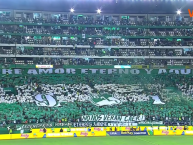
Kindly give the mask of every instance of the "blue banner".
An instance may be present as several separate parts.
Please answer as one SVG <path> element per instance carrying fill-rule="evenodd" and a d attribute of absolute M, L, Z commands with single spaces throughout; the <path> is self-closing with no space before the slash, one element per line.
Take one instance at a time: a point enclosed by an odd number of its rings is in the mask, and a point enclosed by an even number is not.
<path fill-rule="evenodd" d="M 119 131 L 107 131 L 107 134 L 110 136 L 121 136 L 121 132 Z"/>
<path fill-rule="evenodd" d="M 115 132 L 111 131 L 107 131 L 107 134 L 110 136 L 135 136 L 144 135 L 148 135 L 147 131 L 113 131 Z"/>

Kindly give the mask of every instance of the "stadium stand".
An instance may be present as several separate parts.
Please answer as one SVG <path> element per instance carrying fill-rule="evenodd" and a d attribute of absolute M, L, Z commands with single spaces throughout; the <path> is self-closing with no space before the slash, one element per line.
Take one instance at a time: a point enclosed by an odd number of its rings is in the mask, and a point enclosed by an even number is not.
<path fill-rule="evenodd" d="M 167 17 L 148 15 L 127 15 L 115 17 L 107 15 L 100 16 L 87 14 L 81 15 L 59 14 L 54 17 L 51 13 L 49 17 L 38 17 L 35 12 L 28 13 L 24 11 L 19 12 L 5 12 L 0 14 L 0 67 L 2 72 L 0 76 L 0 124 L 4 126 L 11 124 L 20 124 L 43 123 L 80 122 L 83 115 L 91 115 L 102 114 L 128 116 L 136 116 L 145 115 L 145 121 L 161 121 L 172 124 L 180 123 L 185 124 L 191 124 L 192 114 L 193 79 L 191 70 L 193 62 L 192 56 L 193 56 L 192 40 L 193 32 L 192 27 L 193 21 L 188 19 L 184 16 L 181 20 L 173 16 Z M 91 67 L 93 69 L 114 69 L 115 65 L 124 65 L 131 66 L 129 75 L 124 73 L 104 73 L 99 72 L 86 74 L 83 69 L 87 69 Z M 53 69 L 46 70 L 46 72 L 34 74 L 26 73 L 31 69 L 36 69 L 36 65 L 54 65 Z M 15 69 L 20 69 L 21 73 L 11 74 L 8 70 L 18 71 Z M 63 68 L 75 69 L 77 73 L 69 72 Z M 159 69 L 167 70 L 169 73 L 158 73 Z M 151 74 L 148 74 L 146 69 L 153 69 Z M 54 70 L 57 73 L 47 73 Z M 182 71 L 187 68 L 186 72 Z M 47 12 L 42 12 L 42 15 Z"/>
<path fill-rule="evenodd" d="M 179 121 L 181 117 L 187 121 L 191 118 L 192 110 L 191 104 L 192 96 L 192 79 L 181 76 L 181 77 L 173 75 L 154 76 L 140 75 L 140 77 L 112 75 L 91 74 L 86 76 L 82 74 L 76 75 L 56 75 L 42 74 L 34 77 L 30 76 L 17 77 L 19 76 L 5 76 L 1 78 L 2 85 L 1 88 L 1 117 L 7 124 L 16 122 L 14 123 L 57 122 L 61 122 L 65 117 L 70 121 L 75 121 L 80 120 L 82 115 L 102 114 L 121 115 L 131 115 L 136 116 L 142 114 L 146 116 L 148 121 L 162 121 L 170 117 Z M 151 96 L 159 96 L 162 101 L 160 102 L 167 105 L 153 105 L 154 101 Z M 7 94 L 4 90 L 5 87 L 13 87 L 17 93 L 15 94 Z M 169 90 L 172 92 L 166 95 L 165 92 L 170 87 L 176 90 Z M 100 99 L 103 99 L 108 100 L 106 103 L 100 102 Z M 189 80 L 189 82 L 183 83 L 183 80 Z M 57 108 L 52 106 L 60 106 Z M 173 92 L 178 91 L 178 94 Z M 48 100 L 49 97 L 53 99 Z M 45 107 L 50 106 L 51 108 Z"/>

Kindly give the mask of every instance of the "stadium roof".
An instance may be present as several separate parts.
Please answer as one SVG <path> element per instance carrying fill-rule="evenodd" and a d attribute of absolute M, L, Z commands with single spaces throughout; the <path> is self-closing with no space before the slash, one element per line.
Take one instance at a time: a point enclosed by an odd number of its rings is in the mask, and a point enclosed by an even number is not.
<path fill-rule="evenodd" d="M 126 14 L 142 14 L 140 13 L 149 14 L 153 13 L 164 14 L 172 14 L 176 13 L 176 11 L 180 9 L 183 13 L 188 14 L 188 9 L 189 9 L 193 10 L 193 0 L 167 0 L 169 1 L 163 0 L 0 0 L 0 9 L 9 9 L 24 10 L 45 11 L 51 11 L 66 12 L 70 11 L 68 10 L 73 7 L 78 13 L 96 13 L 96 9 L 100 8 L 101 9 L 103 13 L 107 13 Z"/>

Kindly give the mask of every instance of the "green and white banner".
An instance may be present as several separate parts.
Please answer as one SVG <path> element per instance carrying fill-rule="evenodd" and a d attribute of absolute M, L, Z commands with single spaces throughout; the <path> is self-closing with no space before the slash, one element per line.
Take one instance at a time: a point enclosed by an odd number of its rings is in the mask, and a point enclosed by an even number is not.
<path fill-rule="evenodd" d="M 88 91 L 87 96 L 89 97 L 85 97 L 81 99 L 81 102 L 89 102 L 96 106 L 107 106 L 120 105 L 124 103 L 124 102 L 128 102 L 128 101 L 124 95 L 126 93 L 127 93 L 129 97 L 133 99 L 138 98 L 138 101 L 146 101 L 144 100 L 139 100 L 140 97 L 146 98 L 147 100 L 150 98 L 152 98 L 154 100 L 153 104 L 165 104 L 165 103 L 161 101 L 159 96 L 155 95 L 148 95 L 143 93 L 144 89 L 139 87 L 138 85 L 128 85 L 108 84 L 106 85 L 97 85 L 93 86 L 100 92 L 96 93 L 91 92 L 93 91 L 89 91 L 89 90 L 93 89 L 88 86 L 84 89 L 87 93 Z M 37 105 L 39 106 L 52 107 L 57 107 L 62 105 L 59 104 L 69 101 L 65 98 L 67 97 L 62 97 L 59 95 L 54 95 L 54 88 L 53 90 L 49 90 L 49 93 L 42 94 L 38 94 L 34 96 L 34 99 Z M 52 88 L 58 87 L 60 85 L 52 85 Z M 111 93 L 107 91 L 109 91 L 109 86 L 110 88 L 115 90 L 111 90 Z M 71 89 L 75 89 L 78 91 L 80 91 L 75 88 L 71 87 Z M 63 90 L 60 91 L 65 94 L 65 91 Z M 102 92 L 101 94 L 100 90 L 104 90 L 103 94 Z"/>
<path fill-rule="evenodd" d="M 126 122 L 139 121 L 143 121 L 145 120 L 145 116 L 144 115 L 134 116 L 126 116 L 110 115 L 85 115 L 81 117 L 81 120 L 84 121 L 99 121 L 97 122 L 104 121 L 119 122 Z"/>
<path fill-rule="evenodd" d="M 87 68 L 83 69 L 65 68 L 58 68 L 54 69 L 50 68 L 51 69 L 2 69 L 0 72 L 3 74 L 17 74 L 15 75 L 30 74 L 34 75 L 43 74 L 103 74 L 127 74 L 136 75 L 145 74 L 149 75 L 154 74 L 173 74 L 184 75 L 193 74 L 193 70 L 191 69 L 85 69 Z"/>

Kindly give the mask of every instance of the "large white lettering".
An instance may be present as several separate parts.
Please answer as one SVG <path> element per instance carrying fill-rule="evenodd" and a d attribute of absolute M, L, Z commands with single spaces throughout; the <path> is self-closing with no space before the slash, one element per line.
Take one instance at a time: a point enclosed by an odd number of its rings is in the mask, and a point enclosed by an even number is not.
<path fill-rule="evenodd" d="M 81 69 L 81 74 L 88 74 L 88 69 Z"/>
<path fill-rule="evenodd" d="M 166 69 L 159 69 L 158 74 L 167 73 Z"/>
<path fill-rule="evenodd" d="M 22 74 L 22 70 L 20 69 L 14 69 L 14 73 L 17 74 Z"/>
<path fill-rule="evenodd" d="M 131 69 L 130 72 L 132 74 L 139 74 L 141 72 L 137 69 Z"/>
<path fill-rule="evenodd" d="M 152 72 L 160 74 L 167 73 L 182 74 L 184 75 L 191 74 L 192 70 L 190 69 L 155 69 L 156 70 L 150 69 L 79 69 L 82 74 L 87 74 L 92 73 L 90 74 L 95 74 L 99 72 L 99 74 L 117 74 L 129 74 L 129 72 L 133 75 L 139 75 L 140 73 L 147 74 L 152 74 Z M 76 74 L 76 69 L 70 68 L 65 68 L 67 69 L 61 68 L 53 69 L 49 68 L 51 69 L 30 69 L 26 70 L 28 74 L 35 74 L 33 75 L 45 73 L 46 74 L 53 74 L 51 73 L 61 74 L 65 73 L 65 70 L 67 74 Z M 2 74 L 21 74 L 25 72 L 21 69 L 2 69 Z"/>
<path fill-rule="evenodd" d="M 28 72 L 28 74 L 32 74 L 37 75 L 38 74 L 36 70 L 37 69 L 29 69 Z"/>
<path fill-rule="evenodd" d="M 59 69 L 55 69 L 55 73 L 62 74 L 64 73 L 64 69 L 62 68 L 57 68 Z"/>
<path fill-rule="evenodd" d="M 97 69 L 88 69 L 91 70 L 91 73 L 94 74 L 99 70 Z"/>
<path fill-rule="evenodd" d="M 128 69 L 119 69 L 119 74 L 124 74 L 122 73 L 127 74 L 128 74 Z"/>
<path fill-rule="evenodd" d="M 154 69 L 147 70 L 149 69 L 145 69 L 145 72 L 146 70 L 147 74 L 151 74 L 151 71 Z"/>
<path fill-rule="evenodd" d="M 179 70 L 175 69 L 171 69 L 170 68 L 169 73 L 172 73 L 179 74 Z"/>
<path fill-rule="evenodd" d="M 8 74 L 6 73 L 11 74 L 12 74 L 12 70 L 10 69 L 3 69 L 2 72 L 2 74 Z"/>
<path fill-rule="evenodd" d="M 49 74 L 53 73 L 53 69 L 39 69 L 39 74 L 45 73 L 44 74 L 50 73 Z"/>
<path fill-rule="evenodd" d="M 183 69 L 179 72 L 181 72 L 181 74 L 190 74 L 191 73 L 191 69 Z"/>
<path fill-rule="evenodd" d="M 100 74 L 105 74 L 106 73 L 106 69 L 100 69 Z"/>
<path fill-rule="evenodd" d="M 107 121 L 118 122 L 116 121 L 121 122 L 136 121 L 141 121 L 145 120 L 145 116 L 144 115 L 134 116 L 127 116 L 111 115 L 85 115 L 81 117 L 82 119 L 82 121 L 100 121 L 98 122 L 103 121 Z"/>
<path fill-rule="evenodd" d="M 108 69 L 108 74 L 117 73 L 117 69 Z"/>
<path fill-rule="evenodd" d="M 66 69 L 66 73 L 69 74 L 71 73 L 74 74 L 76 73 L 76 70 L 71 68 L 70 69 Z"/>

